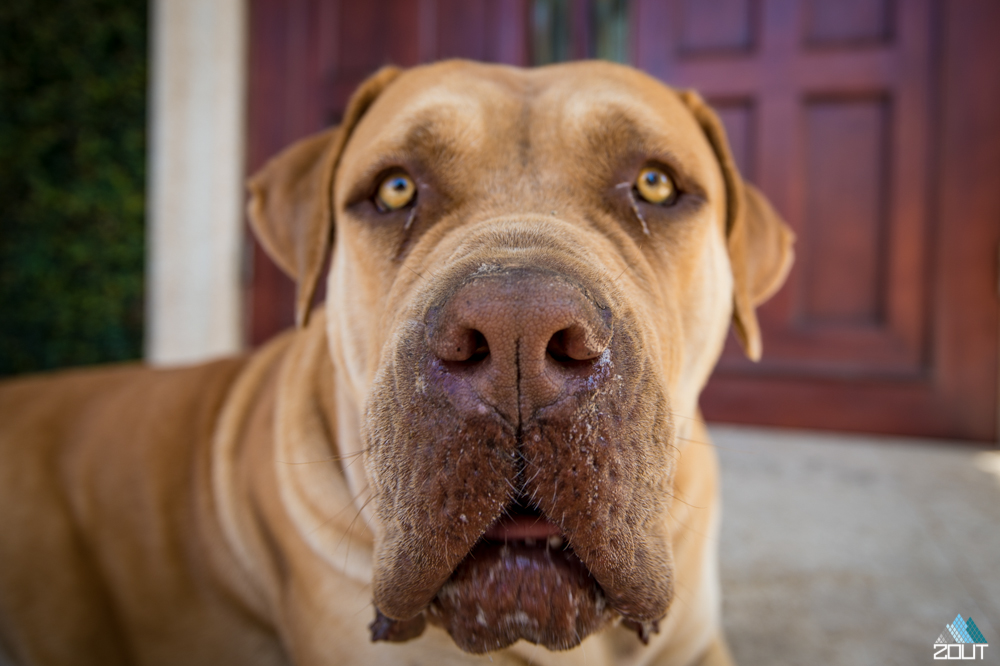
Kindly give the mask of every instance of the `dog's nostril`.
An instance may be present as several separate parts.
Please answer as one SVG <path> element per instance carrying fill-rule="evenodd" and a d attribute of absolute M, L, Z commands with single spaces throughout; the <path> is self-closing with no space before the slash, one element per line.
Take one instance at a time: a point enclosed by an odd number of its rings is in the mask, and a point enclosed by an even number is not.
<path fill-rule="evenodd" d="M 589 361 L 599 357 L 604 346 L 595 344 L 589 337 L 585 328 L 577 324 L 557 331 L 550 339 L 546 349 L 547 354 L 556 362 L 564 364 L 576 361 Z M 593 348 L 600 346 L 600 349 Z"/>
<path fill-rule="evenodd" d="M 474 330 L 471 347 L 473 351 L 469 358 L 466 361 L 470 363 L 476 363 L 485 359 L 489 354 L 489 345 L 484 335 L 479 330 Z"/>
<path fill-rule="evenodd" d="M 486 358 L 490 352 L 487 340 L 483 333 L 475 329 L 467 328 L 453 334 L 450 340 L 446 341 L 443 348 L 439 347 L 438 355 L 442 360 L 464 364 L 474 364 L 480 362 Z"/>
<path fill-rule="evenodd" d="M 568 362 L 572 360 L 567 353 L 566 348 L 566 328 L 555 333 L 549 341 L 546 350 L 547 354 L 552 357 L 555 361 L 562 363 Z"/>

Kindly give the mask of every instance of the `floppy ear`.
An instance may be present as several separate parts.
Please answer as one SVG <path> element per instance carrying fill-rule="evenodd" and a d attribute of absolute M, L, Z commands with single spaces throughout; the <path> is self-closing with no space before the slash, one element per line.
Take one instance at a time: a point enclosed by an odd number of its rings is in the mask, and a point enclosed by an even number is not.
<path fill-rule="evenodd" d="M 364 82 L 351 97 L 341 124 L 295 143 L 271 160 L 249 179 L 248 185 L 251 195 L 248 212 L 252 228 L 267 253 L 297 284 L 295 310 L 297 326 L 304 327 L 326 257 L 332 246 L 334 233 L 333 182 L 342 151 L 354 127 L 377 97 L 401 72 L 397 67 L 384 67 Z"/>
<path fill-rule="evenodd" d="M 778 290 L 783 283 L 792 265 L 794 235 L 759 190 L 743 181 L 735 165 L 723 125 L 717 116 L 696 91 L 682 91 L 680 97 L 694 115 L 716 154 L 725 182 L 727 201 L 727 242 L 734 279 L 734 304 L 733 321 L 737 336 L 750 360 L 759 361 L 762 351 L 761 335 L 755 312 L 756 307 L 765 301 Z"/>

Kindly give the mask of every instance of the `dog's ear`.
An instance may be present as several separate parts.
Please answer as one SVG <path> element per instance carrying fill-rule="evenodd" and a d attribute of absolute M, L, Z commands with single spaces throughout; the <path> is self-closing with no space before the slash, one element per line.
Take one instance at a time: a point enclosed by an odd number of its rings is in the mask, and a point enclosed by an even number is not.
<path fill-rule="evenodd" d="M 759 190 L 743 181 L 736 167 L 723 126 L 719 118 L 697 92 L 688 90 L 680 93 L 680 97 L 692 112 L 712 146 L 724 177 L 727 197 L 727 241 L 734 280 L 734 306 L 733 321 L 736 332 L 746 354 L 752 360 L 759 361 L 762 351 L 761 335 L 755 312 L 756 307 L 765 301 L 778 290 L 784 281 L 792 264 L 794 235 Z"/>
<path fill-rule="evenodd" d="M 305 325 L 327 254 L 332 246 L 334 232 L 333 181 L 342 151 L 354 127 L 377 97 L 401 73 L 397 67 L 384 67 L 368 79 L 355 91 L 348 104 L 341 124 L 295 143 L 275 157 L 249 179 L 248 185 L 251 195 L 248 212 L 252 228 L 267 253 L 297 284 L 295 310 L 297 326 Z"/>

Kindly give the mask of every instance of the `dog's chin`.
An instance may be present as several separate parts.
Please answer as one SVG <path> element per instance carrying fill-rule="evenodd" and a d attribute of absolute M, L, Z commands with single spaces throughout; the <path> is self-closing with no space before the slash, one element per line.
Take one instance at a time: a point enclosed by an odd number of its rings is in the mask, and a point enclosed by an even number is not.
<path fill-rule="evenodd" d="M 501 649 L 521 639 L 555 650 L 569 649 L 579 644 L 585 637 L 607 625 L 617 614 L 606 605 L 603 592 L 584 564 L 573 552 L 555 526 L 539 515 L 527 521 L 506 519 L 506 525 L 494 525 L 462 561 L 439 591 L 428 609 L 429 621 L 446 629 L 459 647 L 467 652 L 480 653 Z"/>

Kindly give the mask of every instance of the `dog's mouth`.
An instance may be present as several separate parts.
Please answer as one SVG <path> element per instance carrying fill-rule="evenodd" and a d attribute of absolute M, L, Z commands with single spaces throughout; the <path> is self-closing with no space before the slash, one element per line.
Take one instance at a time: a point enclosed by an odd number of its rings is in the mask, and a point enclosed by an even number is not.
<path fill-rule="evenodd" d="M 424 612 L 409 620 L 391 620 L 376 609 L 376 619 L 370 626 L 373 641 L 405 642 L 422 634 L 427 621 L 445 629 L 460 648 L 469 653 L 484 653 L 505 648 L 521 639 L 555 650 L 566 650 L 579 645 L 584 638 L 617 620 L 636 634 L 645 645 L 658 629 L 658 621 L 639 622 L 623 617 L 609 604 L 603 589 L 573 548 L 565 533 L 541 511 L 522 501 L 514 501 L 486 530 L 440 588 Z"/>
<path fill-rule="evenodd" d="M 468 652 L 481 653 L 500 649 L 522 639 L 556 650 L 571 648 L 612 620 L 615 614 L 607 605 L 603 591 L 557 525 L 536 509 L 522 502 L 514 502 L 487 530 L 437 593 L 428 610 L 429 621 L 446 629 L 459 647 Z"/>
<path fill-rule="evenodd" d="M 541 511 L 522 502 L 515 502 L 492 524 L 488 527 L 482 538 L 483 542 L 509 544 L 515 547 L 534 548 L 538 542 L 544 542 L 547 547 L 560 548 L 564 540 L 560 528 L 543 515 Z"/>

